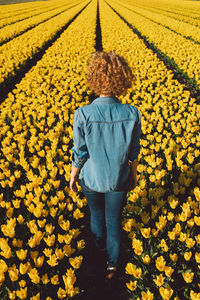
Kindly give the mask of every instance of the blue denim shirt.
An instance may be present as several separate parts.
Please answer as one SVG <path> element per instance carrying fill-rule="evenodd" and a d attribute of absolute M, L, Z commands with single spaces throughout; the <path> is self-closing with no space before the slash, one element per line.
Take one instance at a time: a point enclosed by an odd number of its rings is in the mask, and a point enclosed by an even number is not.
<path fill-rule="evenodd" d="M 123 104 L 115 97 L 98 97 L 90 104 L 79 108 L 74 112 L 73 135 L 74 145 L 72 149 L 72 166 L 80 168 L 79 179 L 90 190 L 99 192 L 116 191 L 127 191 L 130 168 L 128 161 L 135 161 L 139 155 L 140 149 L 141 117 L 138 109 L 134 106 L 127 104 Z"/>

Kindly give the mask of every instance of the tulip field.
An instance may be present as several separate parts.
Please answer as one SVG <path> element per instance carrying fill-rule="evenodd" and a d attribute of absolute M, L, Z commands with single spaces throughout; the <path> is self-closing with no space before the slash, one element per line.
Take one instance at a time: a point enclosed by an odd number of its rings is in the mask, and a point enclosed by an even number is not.
<path fill-rule="evenodd" d="M 119 299 L 146 300 L 169 300 L 200 300 L 200 27 L 200 1 L 163 0 L 48 0 L 0 5 L 0 299 L 28 299 L 35 300 L 80 299 L 87 292 L 85 262 L 87 258 L 89 218 L 87 202 L 78 184 L 79 193 L 75 193 L 69 188 L 73 141 L 73 116 L 77 108 L 90 103 L 96 97 L 86 84 L 87 60 L 96 50 L 113 51 L 125 57 L 132 69 L 135 78 L 132 86 L 125 95 L 118 97 L 121 102 L 136 106 L 140 110 L 142 124 L 141 149 L 138 160 L 138 186 L 127 194 L 127 201 L 123 211 L 122 225 L 123 231 L 124 267 L 120 278 L 123 286 L 119 294 Z"/>

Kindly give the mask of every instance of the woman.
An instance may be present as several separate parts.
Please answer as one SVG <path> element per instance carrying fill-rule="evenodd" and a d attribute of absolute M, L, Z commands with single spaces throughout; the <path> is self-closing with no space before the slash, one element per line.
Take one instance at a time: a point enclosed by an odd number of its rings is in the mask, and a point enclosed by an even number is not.
<path fill-rule="evenodd" d="M 122 230 L 121 225 L 121 217 L 123 208 L 126 202 L 126 194 L 137 186 L 137 166 L 140 149 L 141 118 L 138 109 L 134 106 L 127 104 L 122 104 L 116 96 L 123 95 L 132 84 L 133 76 L 131 69 L 124 58 L 113 51 L 107 52 L 94 52 L 88 61 L 88 72 L 86 80 L 89 87 L 99 96 L 90 104 L 76 109 L 74 116 L 73 133 L 74 146 L 72 149 L 72 166 L 70 187 L 74 192 L 78 192 L 76 182 L 80 183 L 83 192 L 87 200 L 90 211 L 90 222 L 91 230 L 94 235 L 94 241 L 97 249 L 102 249 L 106 246 L 108 257 L 106 279 L 112 278 L 116 272 L 118 264 Z M 104 229 L 104 224 L 106 227 L 106 235 Z"/>

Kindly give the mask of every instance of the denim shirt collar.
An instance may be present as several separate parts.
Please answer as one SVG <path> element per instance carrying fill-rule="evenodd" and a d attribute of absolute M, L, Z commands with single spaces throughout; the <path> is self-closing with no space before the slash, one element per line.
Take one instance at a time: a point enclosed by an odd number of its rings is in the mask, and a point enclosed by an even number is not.
<path fill-rule="evenodd" d="M 114 97 L 100 97 L 96 98 L 95 100 L 93 100 L 92 104 L 103 103 L 121 103 L 118 98 Z"/>

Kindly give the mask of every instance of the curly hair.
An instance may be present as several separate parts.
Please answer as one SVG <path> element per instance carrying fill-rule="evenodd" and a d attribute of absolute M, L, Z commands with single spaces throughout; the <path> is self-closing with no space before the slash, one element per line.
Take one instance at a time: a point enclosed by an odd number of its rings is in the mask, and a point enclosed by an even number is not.
<path fill-rule="evenodd" d="M 93 90 L 96 95 L 105 95 L 118 96 L 122 94 L 126 93 L 127 89 L 132 86 L 132 82 L 134 78 L 132 71 L 125 59 L 121 56 L 116 54 L 115 51 L 106 52 L 102 51 L 97 51 L 91 55 L 91 56 L 88 60 L 87 64 L 88 70 L 86 78 L 86 82 L 90 89 Z"/>

